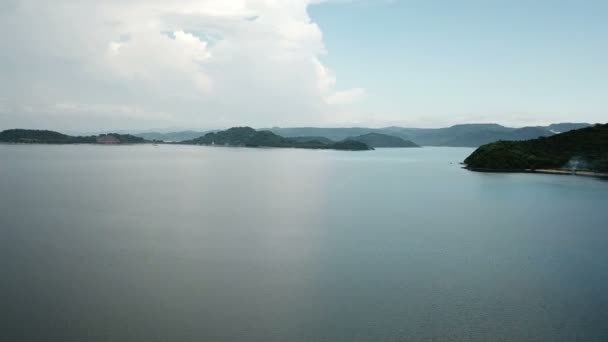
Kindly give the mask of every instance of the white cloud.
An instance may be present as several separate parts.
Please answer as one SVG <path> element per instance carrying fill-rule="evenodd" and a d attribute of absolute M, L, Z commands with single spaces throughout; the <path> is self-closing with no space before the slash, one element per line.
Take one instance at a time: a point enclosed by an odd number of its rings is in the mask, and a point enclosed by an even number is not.
<path fill-rule="evenodd" d="M 111 41 L 108 45 L 109 54 L 112 56 L 114 56 L 118 55 L 120 49 L 124 44 L 125 43 Z"/>
<path fill-rule="evenodd" d="M 183 52 L 185 54 L 193 61 L 203 62 L 203 61 L 211 56 L 207 48 L 207 42 L 201 40 L 197 37 L 190 33 L 185 32 L 180 30 L 173 33 L 177 42 L 182 46 Z"/>
<path fill-rule="evenodd" d="M 307 6 L 319 0 L 178 0 L 174 1 L 114 0 L 101 1 L 91 0 L 58 0 L 54 1 L 18 0 L 0 12 L 0 29 L 5 33 L 0 40 L 3 46 L 12 46 L 0 55 L 0 95 L 15 103 L 16 112 L 10 116 L 0 116 L 1 126 L 19 126 L 21 122 L 55 126 L 67 125 L 70 129 L 93 126 L 119 126 L 121 116 L 133 118 L 134 112 L 140 122 L 128 121 L 141 127 L 181 125 L 195 127 L 219 127 L 237 124 L 247 124 L 259 126 L 321 123 L 332 114 L 332 105 L 352 103 L 366 95 L 361 88 L 340 91 L 336 89 L 336 76 L 318 60 L 325 52 L 321 29 L 308 17 Z M 50 114 L 65 110 L 70 119 L 62 122 Z"/>
<path fill-rule="evenodd" d="M 365 97 L 366 93 L 365 89 L 361 88 L 356 88 L 348 90 L 342 91 L 337 91 L 333 93 L 326 98 L 326 102 L 331 105 L 340 105 L 353 103 L 358 101 Z"/>

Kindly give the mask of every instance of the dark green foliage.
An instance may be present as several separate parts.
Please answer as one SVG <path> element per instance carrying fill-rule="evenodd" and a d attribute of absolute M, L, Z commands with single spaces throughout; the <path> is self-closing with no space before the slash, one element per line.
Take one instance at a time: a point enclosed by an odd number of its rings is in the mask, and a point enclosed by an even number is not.
<path fill-rule="evenodd" d="M 376 133 L 368 133 L 360 136 L 347 138 L 351 140 L 362 142 L 370 146 L 375 148 L 392 147 L 421 147 L 411 141 L 402 139 L 402 138 L 386 134 Z"/>
<path fill-rule="evenodd" d="M 236 127 L 223 131 L 209 133 L 199 138 L 181 142 L 184 144 L 209 145 L 255 147 L 286 147 L 295 148 L 318 149 L 360 150 L 368 150 L 371 148 L 365 144 L 357 142 L 334 142 L 328 143 L 313 139 L 311 140 L 304 140 L 285 138 L 266 130 L 258 131 L 249 127 Z"/>
<path fill-rule="evenodd" d="M 255 129 L 248 127 L 236 127 L 223 131 L 208 133 L 201 137 L 183 142 L 181 143 L 188 144 L 213 145 L 240 146 L 244 146 L 255 147 L 259 146 L 270 147 L 285 147 L 289 145 L 290 141 L 271 132 L 267 131 L 256 131 Z"/>
<path fill-rule="evenodd" d="M 0 132 L 0 142 L 21 143 L 37 143 L 60 144 L 67 144 L 72 143 L 73 137 L 52 131 L 44 130 L 11 129 Z"/>
<path fill-rule="evenodd" d="M 370 150 L 370 147 L 366 144 L 362 142 L 358 141 L 350 140 L 345 140 L 329 145 L 328 145 L 330 149 L 341 150 L 350 150 L 355 151 Z"/>
<path fill-rule="evenodd" d="M 250 138 L 246 146 L 255 147 L 290 147 L 294 143 L 289 140 L 273 133 L 269 131 L 256 131 L 254 135 Z"/>
<path fill-rule="evenodd" d="M 200 144 L 205 145 L 221 145 L 244 146 L 248 144 L 254 137 L 257 133 L 257 131 L 249 127 L 235 127 L 224 131 L 208 133 L 201 137 L 185 141 L 184 143 Z"/>
<path fill-rule="evenodd" d="M 327 128 L 307 127 L 285 128 L 274 127 L 269 130 L 278 135 L 289 138 L 296 137 L 323 137 L 335 141 L 340 141 L 352 136 L 356 136 L 372 132 L 375 129 L 365 128 Z"/>
<path fill-rule="evenodd" d="M 331 144 L 335 142 L 335 141 L 325 137 L 319 136 L 299 136 L 297 137 L 289 137 L 290 140 L 301 143 L 312 142 L 326 144 Z"/>
<path fill-rule="evenodd" d="M 47 144 L 96 144 L 98 137 L 111 136 L 115 137 L 122 144 L 130 144 L 147 143 L 148 141 L 142 138 L 127 134 L 117 134 L 113 133 L 96 136 L 77 136 L 75 137 L 52 131 L 44 130 L 12 129 L 0 132 L 0 142 L 11 143 L 24 143 Z"/>
<path fill-rule="evenodd" d="M 601 172 L 608 172 L 608 123 L 571 131 L 549 137 L 545 137 L 526 141 L 501 141 L 481 146 L 463 162 L 470 168 L 475 169 L 504 171 L 515 170 L 558 169 L 568 169 L 573 168 Z"/>

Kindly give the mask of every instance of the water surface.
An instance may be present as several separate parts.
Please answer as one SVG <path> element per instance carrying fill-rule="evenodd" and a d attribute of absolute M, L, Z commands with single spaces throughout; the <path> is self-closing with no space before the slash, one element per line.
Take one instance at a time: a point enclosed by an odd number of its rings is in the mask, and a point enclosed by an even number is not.
<path fill-rule="evenodd" d="M 468 172 L 457 165 L 473 150 L 456 148 L 390 149 L 362 152 L 221 148 L 184 146 L 48 146 L 0 145 L 0 243 L 1 293 L 0 332 L 6 341 L 490 341 L 608 341 L 608 182 L 584 177 L 519 174 L 488 174 Z"/>

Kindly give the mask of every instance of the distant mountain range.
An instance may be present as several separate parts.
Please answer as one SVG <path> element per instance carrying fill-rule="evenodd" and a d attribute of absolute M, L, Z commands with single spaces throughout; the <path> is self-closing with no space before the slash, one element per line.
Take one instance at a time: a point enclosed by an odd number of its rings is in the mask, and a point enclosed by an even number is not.
<path fill-rule="evenodd" d="M 586 123 L 562 123 L 546 126 L 515 128 L 507 127 L 496 124 L 466 124 L 437 129 L 392 127 L 380 128 L 318 128 L 312 127 L 290 128 L 271 128 L 271 132 L 287 137 L 310 136 L 319 136 L 334 140 L 341 140 L 349 137 L 363 135 L 371 133 L 387 134 L 411 141 L 416 144 L 424 146 L 476 147 L 500 140 L 525 140 L 537 138 L 543 136 L 551 136 L 555 134 L 590 126 Z"/>
<path fill-rule="evenodd" d="M 501 140 L 508 141 L 519 141 L 552 136 L 556 134 L 591 126 L 586 123 L 560 123 L 546 126 L 515 128 L 507 127 L 496 124 L 466 124 L 437 129 L 392 127 L 380 128 L 364 128 L 360 127 L 346 128 L 327 128 L 309 127 L 261 129 L 257 132 L 269 131 L 282 138 L 289 138 L 289 144 L 317 143 L 323 146 L 346 140 L 362 142 L 372 148 L 381 147 L 451 146 L 456 147 L 476 147 Z M 72 136 L 50 131 L 20 130 L 6 130 L 0 137 L 0 141 L 5 142 L 77 143 L 94 143 L 100 135 L 80 136 Z M 147 141 L 182 142 L 188 143 L 205 136 L 210 133 L 215 133 L 219 131 L 205 131 L 188 130 L 175 132 L 144 132 L 129 134 L 108 133 L 127 143 L 135 143 Z"/>
<path fill-rule="evenodd" d="M 590 126 L 588 123 L 560 123 L 547 126 L 540 126 L 517 128 L 506 127 L 498 124 L 466 124 L 437 129 L 421 128 L 388 127 L 384 128 L 365 128 L 361 127 L 345 128 L 327 128 L 309 127 L 281 128 L 277 127 L 265 129 L 283 137 L 292 138 L 303 141 L 312 138 L 319 140 L 325 139 L 326 143 L 330 141 L 339 141 L 372 133 L 393 136 L 417 145 L 430 146 L 476 147 L 500 140 L 528 140 L 544 136 L 548 136 Z M 189 130 L 176 132 L 150 132 L 133 134 L 148 140 L 158 140 L 170 142 L 177 142 L 195 139 L 213 131 L 202 131 Z"/>
<path fill-rule="evenodd" d="M 168 132 L 164 133 L 160 132 L 151 132 L 133 133 L 133 135 L 138 136 L 147 140 L 155 140 L 169 142 L 178 142 L 195 139 L 200 137 L 206 134 L 215 131 L 203 131 L 185 130 L 187 131 Z"/>
<path fill-rule="evenodd" d="M 575 171 L 608 172 L 608 124 L 598 125 L 571 131 L 549 137 L 544 137 L 526 141 L 500 141 L 481 146 L 464 161 L 468 168 L 477 171 L 524 171 L 528 172 L 542 170 Z"/>

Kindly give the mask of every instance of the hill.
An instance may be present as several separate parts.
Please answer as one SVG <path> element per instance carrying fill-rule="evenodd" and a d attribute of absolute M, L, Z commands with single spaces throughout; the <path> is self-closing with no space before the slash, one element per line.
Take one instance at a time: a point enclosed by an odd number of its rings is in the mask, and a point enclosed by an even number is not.
<path fill-rule="evenodd" d="M 328 138 L 319 136 L 299 136 L 297 137 L 290 137 L 289 139 L 293 141 L 304 143 L 309 142 L 316 142 L 326 144 L 330 144 L 336 142 Z"/>
<path fill-rule="evenodd" d="M 369 146 L 363 143 L 355 141 L 345 141 L 325 143 L 314 139 L 302 141 L 294 140 L 280 136 L 272 132 L 264 130 L 258 131 L 249 127 L 236 127 L 223 131 L 209 133 L 199 138 L 182 142 L 182 144 L 209 145 L 239 146 L 248 147 L 283 147 L 314 149 L 358 150 L 371 150 Z"/>
<path fill-rule="evenodd" d="M 94 137 L 97 143 L 100 143 L 101 139 L 105 137 L 109 137 L 113 138 L 112 140 L 116 141 L 120 144 L 134 144 L 149 143 L 150 141 L 140 137 L 129 134 L 107 133 L 109 134 L 101 134 Z M 82 137 L 76 137 L 77 139 Z M 90 138 L 89 136 L 85 138 Z"/>
<path fill-rule="evenodd" d="M 382 148 L 386 147 L 395 148 L 402 148 L 421 147 L 411 141 L 402 139 L 402 138 L 390 135 L 378 133 L 368 133 L 360 136 L 347 138 L 347 140 L 352 140 L 362 142 L 372 147 L 377 148 Z"/>
<path fill-rule="evenodd" d="M 354 127 L 348 128 L 317 128 L 313 127 L 283 128 L 274 127 L 270 129 L 273 133 L 290 138 L 294 137 L 313 136 L 323 137 L 336 141 L 371 133 L 384 134 L 402 138 L 423 146 L 477 147 L 489 143 L 501 140 L 527 140 L 551 135 L 589 126 L 589 124 L 581 123 L 560 123 L 546 126 L 515 128 L 494 124 L 470 124 L 456 125 L 444 128 L 405 128 L 401 127 L 369 128 Z"/>
<path fill-rule="evenodd" d="M 72 143 L 74 137 L 69 136 L 58 132 L 46 130 L 38 130 L 16 129 L 11 129 L 0 132 L 0 142 L 19 143 L 37 143 L 60 144 L 67 144 Z"/>
<path fill-rule="evenodd" d="M 150 142 L 142 138 L 127 134 L 117 134 L 113 133 L 107 134 L 103 134 L 96 136 L 70 136 L 58 132 L 46 130 L 14 129 L 11 129 L 0 132 L 0 142 L 9 143 L 21 143 L 44 144 L 91 144 L 104 143 L 104 141 L 121 144 L 130 144 L 147 143 Z"/>
<path fill-rule="evenodd" d="M 355 127 L 351 128 L 331 128 L 309 127 L 304 127 L 284 128 L 274 127 L 267 130 L 269 130 L 274 133 L 288 138 L 299 137 L 309 137 L 314 136 L 327 138 L 333 141 L 338 141 L 346 139 L 349 137 L 361 135 L 376 131 L 376 129 Z"/>
<path fill-rule="evenodd" d="M 567 170 L 575 170 L 598 172 L 608 172 L 608 124 L 599 124 L 593 126 L 551 136 L 525 141 L 501 141 L 481 146 L 464 161 L 468 169 L 486 171 L 532 171 L 542 169 Z"/>

